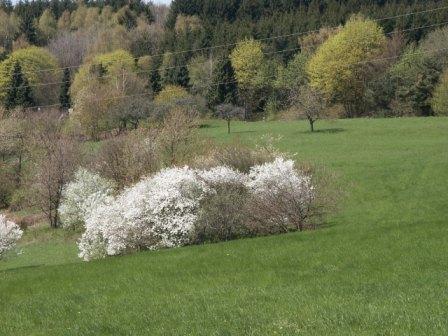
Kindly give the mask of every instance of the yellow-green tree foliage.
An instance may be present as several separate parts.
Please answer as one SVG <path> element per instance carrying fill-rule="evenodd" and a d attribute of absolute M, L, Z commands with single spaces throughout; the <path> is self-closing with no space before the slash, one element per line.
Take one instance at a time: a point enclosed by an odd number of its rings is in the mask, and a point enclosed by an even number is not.
<path fill-rule="evenodd" d="M 248 39 L 238 44 L 238 45 L 232 52 L 230 56 L 231 64 L 235 71 L 235 76 L 238 83 L 242 88 L 256 88 L 266 84 L 267 64 L 265 56 L 263 52 L 263 48 L 261 43 L 252 39 Z"/>
<path fill-rule="evenodd" d="M 432 101 L 432 107 L 436 115 L 441 115 L 448 116 L 448 70 L 445 71 L 441 78 L 439 83 L 435 89 Z"/>
<path fill-rule="evenodd" d="M 332 98 L 346 105 L 362 98 L 364 90 L 365 69 L 366 63 L 379 55 L 387 42 L 381 27 L 374 21 L 357 16 L 354 16 L 347 23 L 337 34 L 330 37 L 319 47 L 309 63 L 307 69 L 312 86 L 322 91 Z"/>
<path fill-rule="evenodd" d="M 194 32 L 195 31 L 202 29 L 202 24 L 201 20 L 198 16 L 178 15 L 176 21 L 175 27 L 175 31 L 178 33 L 184 33 L 188 31 Z"/>
<path fill-rule="evenodd" d="M 125 98 L 128 96 L 146 94 L 144 82 L 139 79 L 136 72 L 137 70 L 134 59 L 131 54 L 123 50 L 117 50 L 111 53 L 101 54 L 94 57 L 80 68 L 74 79 L 71 89 L 71 96 L 74 103 L 74 110 L 71 116 L 72 120 L 77 122 L 84 133 L 93 139 L 98 139 L 100 132 L 111 130 L 117 127 L 117 123 L 121 117 L 125 118 L 127 116 L 117 115 L 115 107 L 125 101 L 132 104 L 133 98 Z M 123 107 L 123 114 L 125 111 L 126 105 L 119 105 Z"/>
<path fill-rule="evenodd" d="M 89 46 L 88 51 L 88 55 L 95 55 L 113 52 L 117 50 L 129 50 L 130 44 L 129 34 L 126 29 L 122 26 L 114 26 L 98 30 L 98 34 L 93 43 Z"/>
<path fill-rule="evenodd" d="M 102 8 L 101 13 L 99 19 L 99 21 L 104 27 L 109 26 L 109 27 L 114 25 L 117 24 L 116 17 L 114 17 L 114 12 L 112 7 L 107 5 Z"/>
<path fill-rule="evenodd" d="M 154 102 L 157 104 L 169 104 L 176 100 L 185 99 L 191 97 L 191 96 L 187 91 L 186 89 L 180 86 L 172 85 L 168 85 L 164 87 L 164 89 L 155 97 Z"/>
<path fill-rule="evenodd" d="M 23 74 L 27 79 L 32 89 L 35 100 L 38 105 L 45 105 L 58 103 L 60 84 L 56 83 L 61 81 L 62 75 L 55 57 L 45 49 L 32 46 L 27 48 L 17 50 L 10 55 L 7 59 L 0 63 L 0 102 L 4 99 L 11 80 L 11 76 L 15 63 L 18 62 L 21 66 Z"/>
<path fill-rule="evenodd" d="M 38 22 L 38 28 L 44 40 L 47 41 L 51 38 L 56 35 L 57 31 L 57 22 L 54 17 L 50 9 L 46 9 L 42 14 Z"/>
<path fill-rule="evenodd" d="M 76 98 L 78 94 L 86 85 L 89 81 L 97 78 L 98 77 L 96 73 L 92 72 L 92 69 L 101 65 L 104 71 L 102 82 L 104 83 L 111 82 L 115 76 L 118 76 L 121 70 L 126 70 L 130 72 L 134 72 L 137 70 L 133 56 L 128 52 L 124 50 L 117 50 L 112 52 L 96 55 L 92 59 L 81 66 L 73 81 L 71 88 L 71 92 L 72 98 Z"/>
<path fill-rule="evenodd" d="M 70 21 L 72 30 L 82 29 L 86 29 L 91 27 L 95 25 L 99 20 L 100 11 L 98 7 L 87 7 L 82 3 L 76 10 L 71 13 Z"/>
<path fill-rule="evenodd" d="M 13 41 L 16 36 L 20 31 L 20 19 L 14 14 L 9 15 L 0 8 L 0 47 L 6 47 Z"/>
<path fill-rule="evenodd" d="M 213 64 L 211 60 L 204 57 L 205 56 L 200 55 L 193 58 L 188 64 L 189 82 L 191 88 L 191 92 L 205 96 L 210 89 L 212 82 L 212 70 Z"/>
<path fill-rule="evenodd" d="M 58 30 L 69 30 L 71 26 L 71 16 L 69 11 L 67 10 L 65 10 L 61 15 L 59 19 L 58 18 L 57 26 Z"/>

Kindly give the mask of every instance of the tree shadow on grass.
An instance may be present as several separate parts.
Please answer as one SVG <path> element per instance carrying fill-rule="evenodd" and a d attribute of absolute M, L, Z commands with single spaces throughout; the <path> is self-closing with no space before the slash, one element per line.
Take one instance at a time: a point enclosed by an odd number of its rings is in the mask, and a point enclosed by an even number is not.
<path fill-rule="evenodd" d="M 204 129 L 217 128 L 221 126 L 217 125 L 216 125 L 205 123 L 201 124 L 199 126 L 200 129 Z"/>
<path fill-rule="evenodd" d="M 317 133 L 326 134 L 336 134 L 338 133 L 345 132 L 345 129 L 341 128 L 329 128 L 325 129 L 317 129 L 313 131 L 315 132 L 308 131 L 310 130 L 301 132 L 301 133 L 310 134 L 319 134 Z"/>
<path fill-rule="evenodd" d="M 246 131 L 231 131 L 230 135 L 231 134 L 237 134 L 252 133 L 256 133 L 256 131 L 252 130 L 248 130 Z"/>
<path fill-rule="evenodd" d="M 0 268 L 0 273 L 4 273 L 17 271 L 27 269 L 39 268 L 40 267 L 45 265 L 43 264 L 40 264 L 36 265 L 20 266 L 16 267 L 8 268 L 1 270 Z"/>

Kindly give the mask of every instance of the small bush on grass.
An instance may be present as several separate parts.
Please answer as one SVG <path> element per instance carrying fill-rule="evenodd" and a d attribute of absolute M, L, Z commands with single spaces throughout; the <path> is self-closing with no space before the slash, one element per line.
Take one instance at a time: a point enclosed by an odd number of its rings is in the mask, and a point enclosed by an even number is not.
<path fill-rule="evenodd" d="M 17 241 L 22 237 L 23 231 L 13 222 L 8 220 L 4 215 L 0 215 L 0 259 L 2 259 L 8 251 L 12 250 L 16 245 Z"/>

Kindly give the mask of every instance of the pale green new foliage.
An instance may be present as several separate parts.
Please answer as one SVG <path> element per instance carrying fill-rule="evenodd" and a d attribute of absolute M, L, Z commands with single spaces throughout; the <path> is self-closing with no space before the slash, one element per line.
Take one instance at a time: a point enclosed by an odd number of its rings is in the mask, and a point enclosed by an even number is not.
<path fill-rule="evenodd" d="M 19 33 L 20 29 L 20 20 L 14 13 L 9 15 L 4 11 L 0 8 L 0 43 L 1 47 L 5 47 L 14 40 L 15 36 Z"/>
<path fill-rule="evenodd" d="M 266 76 L 268 72 L 267 65 L 267 61 L 264 54 L 261 42 L 251 39 L 247 39 L 240 43 L 233 51 L 230 56 L 231 62 L 234 69 L 236 79 L 241 87 L 246 88 L 255 88 L 263 86 L 266 84 Z"/>
<path fill-rule="evenodd" d="M 71 89 L 72 97 L 76 98 L 79 92 L 87 85 L 90 80 L 95 79 L 95 74 L 93 77 L 91 72 L 92 66 L 101 66 L 105 71 L 104 78 L 102 79 L 105 83 L 113 81 L 111 80 L 123 70 L 131 72 L 135 72 L 137 69 L 133 56 L 128 52 L 124 50 L 117 50 L 112 52 L 101 54 L 94 56 L 92 60 L 85 63 L 80 68 L 74 79 Z"/>
<path fill-rule="evenodd" d="M 157 96 L 155 97 L 154 102 L 157 104 L 168 104 L 176 101 L 177 100 L 186 99 L 191 97 L 191 96 L 186 89 L 180 86 L 174 85 L 166 85 L 163 90 L 159 92 Z"/>
<path fill-rule="evenodd" d="M 363 69 L 368 61 L 378 56 L 385 46 L 386 40 L 381 27 L 374 21 L 357 16 L 349 20 L 345 26 L 335 35 L 331 37 L 319 47 L 316 53 L 311 59 L 308 65 L 308 72 L 312 86 L 328 94 L 328 95 L 341 100 L 352 99 L 360 96 L 363 92 Z"/>
<path fill-rule="evenodd" d="M 308 75 L 306 72 L 306 68 L 308 61 L 308 56 L 303 53 L 298 53 L 285 67 L 281 65 L 278 67 L 277 76 L 274 82 L 274 87 L 278 89 L 291 90 L 297 90 L 299 86 L 305 85 L 308 81 Z"/>
<path fill-rule="evenodd" d="M 57 22 L 54 17 L 50 9 L 46 9 L 43 13 L 39 19 L 38 24 L 38 28 L 42 35 L 44 39 L 48 41 L 51 38 L 57 33 Z"/>
<path fill-rule="evenodd" d="M 56 83 L 61 80 L 62 74 L 58 68 L 58 64 L 54 56 L 49 51 L 33 46 L 26 48 L 17 50 L 10 55 L 7 59 L 0 63 L 0 102 L 6 98 L 7 89 L 10 85 L 12 71 L 16 62 L 20 64 L 23 73 L 32 88 L 33 94 L 37 105 L 52 104 L 58 101 L 59 89 L 59 84 L 49 85 L 51 83 Z M 37 83 L 46 85 L 36 85 Z"/>
<path fill-rule="evenodd" d="M 212 71 L 213 64 L 210 59 L 207 59 L 203 56 L 197 56 L 190 61 L 188 65 L 189 79 L 190 84 L 192 92 L 205 96 L 209 90 L 212 83 Z"/>
<path fill-rule="evenodd" d="M 437 115 L 448 115 L 448 70 L 446 70 L 442 76 L 439 83 L 435 89 L 432 100 L 431 104 L 434 111 Z"/>
<path fill-rule="evenodd" d="M 128 109 L 133 100 L 129 99 L 115 99 L 132 95 L 137 95 L 145 93 L 143 81 L 138 78 L 136 73 L 137 69 L 134 58 L 129 52 L 122 50 L 117 50 L 112 52 L 97 55 L 91 60 L 83 64 L 76 76 L 70 90 L 74 108 L 73 112 L 71 115 L 72 119 L 78 122 L 84 133 L 93 139 L 97 140 L 100 132 L 109 130 L 118 127 L 126 127 L 118 124 L 126 118 Z M 119 103 L 127 103 L 128 104 L 118 106 Z"/>
<path fill-rule="evenodd" d="M 425 60 L 429 58 L 429 55 L 419 48 L 414 45 L 409 45 L 405 50 L 398 61 L 391 67 L 390 72 L 393 79 L 405 85 L 409 86 L 413 84 L 417 81 L 418 76 L 422 73 L 422 70 L 425 66 Z"/>

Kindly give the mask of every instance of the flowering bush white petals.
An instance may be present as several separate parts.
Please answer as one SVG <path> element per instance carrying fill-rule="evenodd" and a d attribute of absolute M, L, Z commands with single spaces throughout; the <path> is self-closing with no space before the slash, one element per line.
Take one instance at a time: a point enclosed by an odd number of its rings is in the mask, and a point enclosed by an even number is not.
<path fill-rule="evenodd" d="M 79 247 L 81 251 L 80 256 L 88 261 L 94 253 L 90 253 L 88 249 L 102 250 L 98 245 L 104 246 L 107 255 L 119 255 L 129 250 L 142 249 L 152 249 L 181 246 L 188 243 L 190 234 L 196 221 L 199 204 L 206 190 L 206 184 L 199 180 L 195 171 L 187 167 L 167 169 L 163 170 L 154 176 L 143 180 L 134 186 L 127 189 L 110 204 L 101 206 L 90 214 L 86 221 L 86 231 L 80 241 Z"/>
<path fill-rule="evenodd" d="M 231 168 L 224 166 L 219 166 L 206 170 L 199 171 L 199 175 L 202 180 L 208 184 L 223 184 L 227 183 L 240 184 L 244 184 L 248 181 L 248 176 Z"/>
<path fill-rule="evenodd" d="M 73 210 L 79 207 L 82 211 L 73 211 L 80 215 L 75 219 L 85 217 L 86 230 L 78 244 L 80 251 L 79 256 L 85 260 L 100 258 L 110 255 L 118 255 L 131 251 L 143 249 L 154 249 L 175 247 L 193 243 L 198 223 L 199 214 L 205 215 L 203 207 L 209 197 L 218 196 L 229 188 L 242 194 L 240 211 L 253 212 L 254 216 L 238 216 L 238 218 L 250 218 L 253 222 L 239 224 L 238 232 L 267 233 L 302 228 L 310 203 L 313 199 L 314 193 L 310 177 L 295 169 L 293 161 L 277 158 L 274 162 L 252 167 L 248 175 L 225 166 L 220 166 L 207 170 L 194 170 L 187 167 L 165 169 L 154 175 L 144 179 L 135 185 L 126 189 L 115 198 L 110 197 L 105 183 L 97 183 L 101 190 L 95 193 L 92 181 L 93 177 L 88 175 L 89 181 L 89 194 L 84 201 L 73 201 Z M 220 217 L 217 225 L 226 233 L 228 223 Z M 76 189 L 72 186 L 68 193 Z"/>
<path fill-rule="evenodd" d="M 22 236 L 23 232 L 18 225 L 11 221 L 7 220 L 4 215 L 0 215 L 0 260 L 4 256 L 6 252 L 14 248 L 17 242 Z"/>
<path fill-rule="evenodd" d="M 249 174 L 249 180 L 247 184 L 248 188 L 255 194 L 271 193 L 284 188 L 293 188 L 295 189 L 305 187 L 308 191 L 311 186 L 311 181 L 310 177 L 299 173 L 294 167 L 294 161 L 281 158 L 277 158 L 272 162 L 261 165 L 252 167 Z"/>
<path fill-rule="evenodd" d="M 296 229 L 303 230 L 311 212 L 312 206 L 315 196 L 314 188 L 312 184 L 311 177 L 295 169 L 293 160 L 286 160 L 280 157 L 269 163 L 252 167 L 249 174 L 249 180 L 247 186 L 252 195 L 252 217 L 258 222 L 271 227 L 267 232 L 276 232 L 287 231 Z"/>
<path fill-rule="evenodd" d="M 67 184 L 63 191 L 61 205 L 59 208 L 59 214 L 64 228 L 76 228 L 81 227 L 84 225 L 86 218 L 92 210 L 103 204 L 110 202 L 114 189 L 114 184 L 110 181 L 96 174 L 84 169 L 81 169 L 76 172 L 73 182 Z"/>

